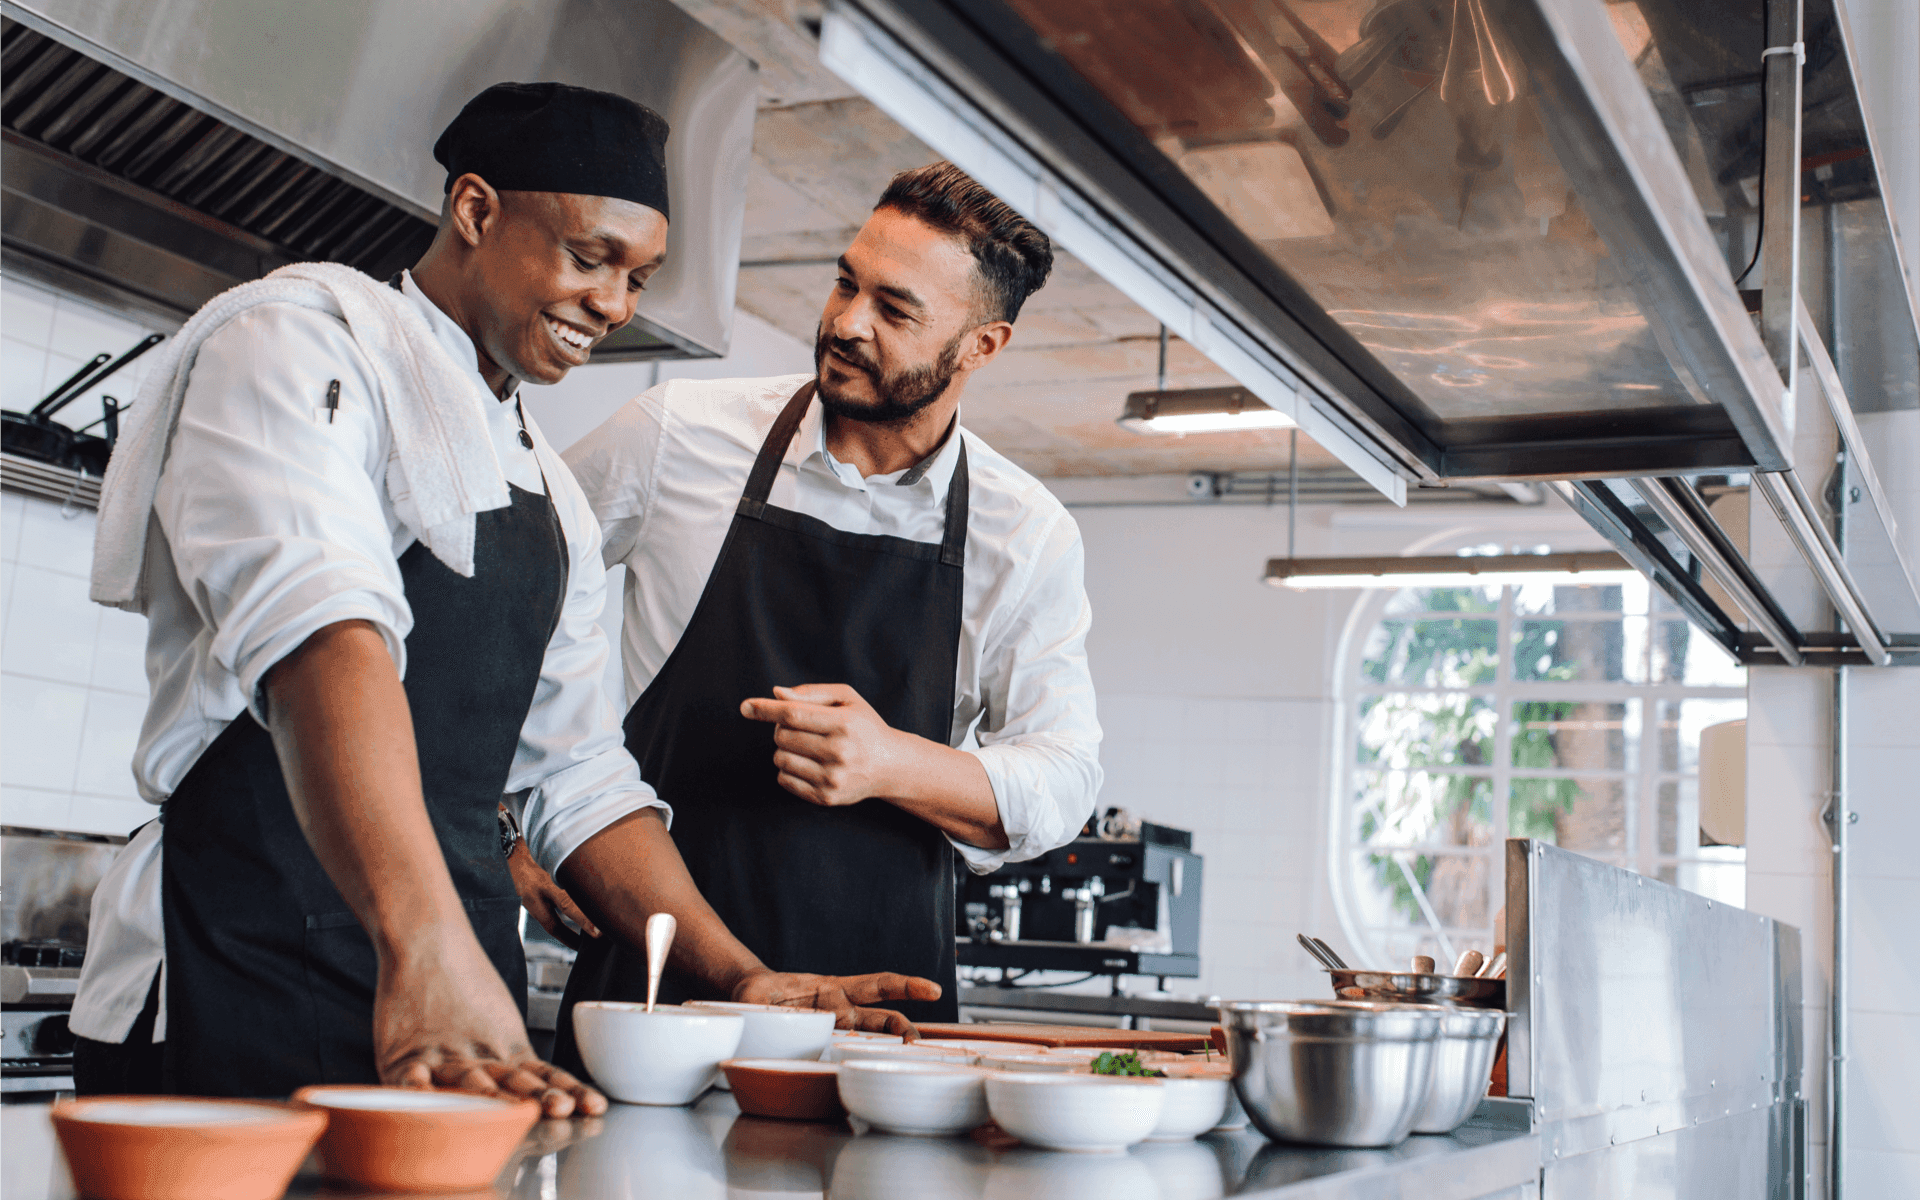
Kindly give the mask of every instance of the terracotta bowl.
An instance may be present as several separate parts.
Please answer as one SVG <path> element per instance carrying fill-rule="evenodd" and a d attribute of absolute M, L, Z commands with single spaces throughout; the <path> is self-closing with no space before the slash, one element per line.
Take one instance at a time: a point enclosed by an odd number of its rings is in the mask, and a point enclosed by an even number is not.
<path fill-rule="evenodd" d="M 330 1121 L 318 1147 L 321 1166 L 326 1177 L 381 1191 L 469 1191 L 487 1188 L 494 1182 L 541 1113 L 537 1102 L 456 1091 L 435 1091 L 367 1086 L 332 1085 L 301 1088 L 292 1099 L 326 1113 Z"/>
<path fill-rule="evenodd" d="M 741 1110 L 749 1115 L 807 1121 L 838 1121 L 846 1115 L 838 1093 L 838 1068 L 836 1064 L 802 1060 L 740 1058 L 724 1061 L 721 1066 Z"/>
<path fill-rule="evenodd" d="M 327 1124 L 327 1114 L 284 1102 L 140 1096 L 100 1096 L 54 1103 L 50 1115 L 79 1194 L 101 1200 L 273 1200 L 283 1194 Z"/>

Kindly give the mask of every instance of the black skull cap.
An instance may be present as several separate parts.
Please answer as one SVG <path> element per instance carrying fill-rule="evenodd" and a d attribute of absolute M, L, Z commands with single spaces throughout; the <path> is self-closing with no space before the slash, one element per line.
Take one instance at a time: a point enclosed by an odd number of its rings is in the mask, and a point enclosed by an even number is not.
<path fill-rule="evenodd" d="M 537 191 L 606 196 L 633 201 L 668 215 L 668 184 L 663 152 L 671 129 L 657 112 L 624 96 L 555 82 L 494 84 L 470 100 L 434 143 L 434 158 L 447 169 L 446 192 L 461 174 L 475 173 L 497 190 Z"/>

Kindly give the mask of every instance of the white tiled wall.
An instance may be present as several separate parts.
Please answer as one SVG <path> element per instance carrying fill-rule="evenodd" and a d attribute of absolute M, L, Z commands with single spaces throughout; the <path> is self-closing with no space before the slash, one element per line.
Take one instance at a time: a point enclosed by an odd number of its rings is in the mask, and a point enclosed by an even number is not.
<path fill-rule="evenodd" d="M 0 824 L 122 835 L 154 816 L 154 809 L 137 797 L 129 766 L 147 698 L 144 618 L 95 605 L 87 599 L 87 577 L 95 521 L 91 510 L 64 510 L 58 503 L 0 492 L 0 593 L 6 600 L 0 639 Z"/>
<path fill-rule="evenodd" d="M 138 799 L 128 767 L 146 702 L 145 618 L 95 605 L 87 599 L 95 513 L 10 493 L 0 494 L 0 823 L 121 835 L 152 817 L 154 809 Z M 119 356 L 148 332 L 148 328 L 8 276 L 0 282 L 0 382 L 6 408 L 25 411 L 97 353 Z M 56 415 L 71 426 L 83 425 L 100 416 L 102 392 L 130 403 L 152 356 L 139 360 Z"/>

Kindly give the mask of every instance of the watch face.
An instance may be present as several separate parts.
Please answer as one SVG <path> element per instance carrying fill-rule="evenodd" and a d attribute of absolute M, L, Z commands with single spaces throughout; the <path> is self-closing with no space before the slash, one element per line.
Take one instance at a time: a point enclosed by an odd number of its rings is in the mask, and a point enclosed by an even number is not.
<path fill-rule="evenodd" d="M 514 827 L 508 815 L 503 812 L 499 816 L 499 831 L 503 856 L 511 856 L 515 846 L 519 839 L 518 831 Z"/>

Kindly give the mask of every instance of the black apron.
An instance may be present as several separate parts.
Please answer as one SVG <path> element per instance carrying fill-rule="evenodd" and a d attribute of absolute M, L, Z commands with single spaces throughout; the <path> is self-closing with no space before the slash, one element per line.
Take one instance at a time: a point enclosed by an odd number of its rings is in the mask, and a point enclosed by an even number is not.
<path fill-rule="evenodd" d="M 318 861 L 297 823 L 270 734 L 245 711 L 207 749 L 166 803 L 163 842 L 167 1026 L 163 1072 L 166 1090 L 182 1094 L 279 1097 L 310 1083 L 378 1083 L 370 1028 L 378 964 L 371 941 Z M 509 485 L 511 507 L 477 514 L 474 577 L 461 578 L 416 541 L 398 561 L 414 624 L 408 636 L 405 687 L 413 722 L 425 802 L 449 871 L 482 946 L 524 1012 L 527 974 L 518 928 L 518 900 L 501 852 L 496 813 L 566 594 L 567 546 L 550 498 Z"/>
<path fill-rule="evenodd" d="M 950 737 L 961 621 L 969 488 L 964 442 L 949 486 L 943 540 L 936 544 L 840 531 L 820 520 L 767 504 L 773 481 L 815 391 L 811 381 L 791 398 L 761 447 L 725 542 L 688 626 L 662 668 L 625 718 L 626 739 L 646 781 L 674 808 L 672 834 L 697 886 L 732 932 L 772 970 L 842 975 L 892 971 L 928 977 L 946 989 L 940 1001 L 887 1004 L 917 1021 L 957 1020 L 953 850 L 938 828 L 879 798 L 830 809 L 801 800 L 777 785 L 772 725 L 739 715 L 743 699 L 772 696 L 772 686 L 841 682 L 854 688 L 889 725 L 946 745 Z M 581 1070 L 573 1043 L 571 1009 L 581 999 L 645 999 L 644 951 L 604 938 L 588 941 L 569 978 L 557 1031 L 555 1062 Z M 662 1000 L 700 998 L 699 984 L 669 971 L 662 983 Z"/>

